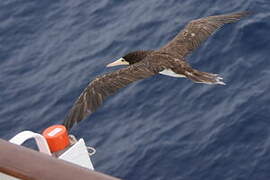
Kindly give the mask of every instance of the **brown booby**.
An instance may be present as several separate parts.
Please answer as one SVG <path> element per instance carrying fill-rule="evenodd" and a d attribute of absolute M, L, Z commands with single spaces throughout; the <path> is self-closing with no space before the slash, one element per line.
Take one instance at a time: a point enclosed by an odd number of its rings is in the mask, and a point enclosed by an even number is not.
<path fill-rule="evenodd" d="M 230 14 L 211 16 L 191 21 L 185 27 L 177 36 L 164 46 L 157 50 L 137 51 L 129 53 L 115 62 L 108 64 L 107 67 L 122 65 L 128 65 L 128 67 L 100 76 L 94 79 L 84 90 L 74 104 L 67 117 L 64 122 L 64 124 L 68 130 L 76 123 L 82 120 L 87 116 L 96 111 L 106 97 L 115 93 L 118 89 L 122 88 L 135 81 L 147 78 L 154 75 L 159 74 L 167 75 L 175 77 L 185 77 L 197 83 L 216 84 L 225 85 L 221 77 L 217 74 L 202 72 L 191 67 L 184 58 L 195 49 L 205 40 L 218 29 L 222 27 L 224 24 L 236 22 L 241 18 L 249 14 L 248 12 L 239 12 Z"/>

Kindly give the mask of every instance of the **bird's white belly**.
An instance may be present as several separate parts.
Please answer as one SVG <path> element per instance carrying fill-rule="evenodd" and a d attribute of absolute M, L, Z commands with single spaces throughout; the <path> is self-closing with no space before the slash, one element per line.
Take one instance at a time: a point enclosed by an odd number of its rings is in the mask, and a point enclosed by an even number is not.
<path fill-rule="evenodd" d="M 177 74 L 170 69 L 166 69 L 158 73 L 160 74 L 169 76 L 174 77 L 186 77 L 186 76 L 179 74 Z"/>

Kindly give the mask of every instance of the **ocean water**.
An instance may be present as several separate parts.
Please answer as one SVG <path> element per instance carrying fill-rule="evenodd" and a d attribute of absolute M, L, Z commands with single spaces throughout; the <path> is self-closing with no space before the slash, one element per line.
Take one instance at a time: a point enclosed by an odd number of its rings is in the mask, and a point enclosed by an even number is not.
<path fill-rule="evenodd" d="M 62 123 L 73 103 L 88 83 L 98 75 L 110 72 L 120 68 L 106 68 L 105 65 L 133 50 L 160 48 L 175 36 L 190 20 L 211 15 L 250 10 L 255 14 L 234 24 L 226 25 L 211 37 L 187 58 L 193 67 L 207 72 L 218 73 L 223 77 L 227 86 L 196 84 L 187 79 L 169 77 L 158 75 L 132 84 L 113 96 L 109 97 L 101 108 L 85 120 L 74 127 L 70 133 L 83 138 L 87 143 L 97 149 L 97 153 L 92 160 L 97 171 L 128 180 L 248 180 L 270 180 L 270 42 L 270 0 L 264 0 L 178 0 L 143 0 L 129 1 L 107 0 L 49 0 L 45 1 L 23 0 L 2 0 L 0 6 L 0 137 L 7 140 L 20 131 L 29 130 L 40 132 L 50 125 Z"/>

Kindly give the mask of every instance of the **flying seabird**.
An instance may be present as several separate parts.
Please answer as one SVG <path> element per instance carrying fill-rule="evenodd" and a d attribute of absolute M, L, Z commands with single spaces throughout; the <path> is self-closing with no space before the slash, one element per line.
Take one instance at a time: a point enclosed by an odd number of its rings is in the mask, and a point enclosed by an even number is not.
<path fill-rule="evenodd" d="M 64 124 L 69 131 L 72 126 L 82 120 L 87 116 L 96 111 L 106 97 L 115 93 L 118 89 L 122 88 L 135 81 L 147 78 L 157 74 L 161 74 L 176 77 L 184 77 L 190 79 L 194 82 L 198 83 L 215 84 L 225 85 L 221 77 L 217 74 L 202 72 L 191 67 L 184 58 L 189 54 L 218 29 L 222 27 L 224 24 L 236 22 L 241 18 L 248 15 L 248 12 L 239 12 L 230 14 L 211 16 L 191 21 L 185 27 L 177 36 L 164 46 L 157 50 L 137 51 L 128 53 L 128 54 L 118 60 L 107 65 L 107 67 L 122 65 L 128 65 L 128 67 L 97 77 L 86 87 L 74 104 L 64 122 Z"/>

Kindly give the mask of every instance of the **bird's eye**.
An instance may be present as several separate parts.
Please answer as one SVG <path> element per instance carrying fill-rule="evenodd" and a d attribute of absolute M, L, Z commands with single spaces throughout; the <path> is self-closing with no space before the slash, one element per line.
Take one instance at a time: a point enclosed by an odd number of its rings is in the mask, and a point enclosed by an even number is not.
<path fill-rule="evenodd" d="M 124 62 L 126 60 L 123 59 L 120 61 Z"/>

